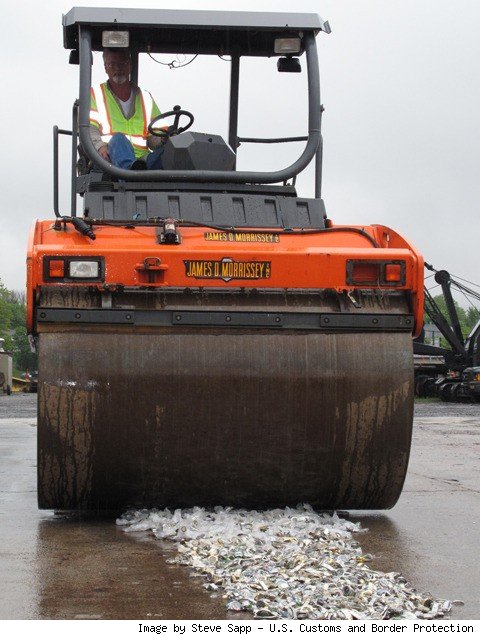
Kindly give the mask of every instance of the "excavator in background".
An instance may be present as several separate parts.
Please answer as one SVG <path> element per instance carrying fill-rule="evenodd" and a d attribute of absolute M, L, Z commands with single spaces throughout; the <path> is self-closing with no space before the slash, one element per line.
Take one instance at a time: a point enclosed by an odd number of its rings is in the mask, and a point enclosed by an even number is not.
<path fill-rule="evenodd" d="M 414 354 L 420 358 L 415 370 L 415 394 L 420 397 L 439 397 L 444 401 L 480 401 L 480 319 L 475 325 L 467 337 L 463 335 L 459 317 L 452 293 L 452 286 L 464 295 L 478 301 L 480 300 L 480 293 L 456 279 L 446 270 L 436 270 L 425 262 L 425 267 L 434 273 L 435 282 L 441 287 L 449 320 L 442 312 L 438 304 L 429 291 L 425 288 L 425 311 L 451 348 L 425 344 L 422 337 L 414 340 Z M 420 356 L 427 356 L 426 362 L 422 363 Z"/>
<path fill-rule="evenodd" d="M 337 224 L 327 215 L 321 193 L 322 154 L 321 107 L 316 35 L 330 32 L 329 24 L 314 14 L 74 8 L 63 17 L 64 45 L 81 72 L 71 131 L 55 128 L 54 219 L 38 220 L 31 231 L 28 255 L 28 328 L 39 355 L 38 400 L 38 497 L 40 509 L 112 511 L 131 506 L 233 505 L 254 508 L 293 505 L 305 501 L 320 509 L 379 509 L 393 507 L 401 492 L 409 459 L 413 414 L 413 337 L 421 333 L 423 314 L 423 258 L 404 237 L 384 225 L 356 226 Z M 162 170 L 132 171 L 113 166 L 95 151 L 89 130 L 92 53 L 106 47 L 129 47 L 133 54 L 133 79 L 136 83 L 141 55 L 171 54 L 221 56 L 230 62 L 228 144 L 217 132 L 190 131 L 194 115 L 176 106 L 157 120 L 174 119 L 167 131 L 150 126 L 151 133 L 167 135 Z M 245 57 L 272 58 L 272 69 L 282 72 L 283 91 L 290 91 L 289 77 L 306 65 L 307 135 L 269 138 L 243 137 L 238 134 L 240 65 Z M 236 169 L 239 144 L 273 142 L 290 149 L 293 141 L 305 143 L 299 157 L 284 150 L 285 169 L 259 172 Z M 58 136 L 72 136 L 71 210 L 62 215 L 58 202 Z M 297 194 L 296 176 L 314 161 L 314 197 Z M 87 165 L 94 163 L 99 171 L 76 170 L 78 144 Z M 252 85 L 260 112 L 267 97 L 258 85 Z M 83 197 L 83 211 L 77 215 L 76 195 Z M 279 133 L 285 134 L 285 118 L 278 117 Z"/>

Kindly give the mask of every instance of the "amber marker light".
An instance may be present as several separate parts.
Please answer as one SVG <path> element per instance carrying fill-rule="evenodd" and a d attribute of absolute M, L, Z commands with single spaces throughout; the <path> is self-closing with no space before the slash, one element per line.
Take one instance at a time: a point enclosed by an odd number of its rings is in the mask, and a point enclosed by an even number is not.
<path fill-rule="evenodd" d="M 400 264 L 385 264 L 385 281 L 390 282 L 400 282 L 402 277 L 402 270 Z"/>
<path fill-rule="evenodd" d="M 64 278 L 65 274 L 65 263 L 63 259 L 59 259 L 57 260 L 51 259 L 48 264 L 48 272 L 50 278 Z"/>

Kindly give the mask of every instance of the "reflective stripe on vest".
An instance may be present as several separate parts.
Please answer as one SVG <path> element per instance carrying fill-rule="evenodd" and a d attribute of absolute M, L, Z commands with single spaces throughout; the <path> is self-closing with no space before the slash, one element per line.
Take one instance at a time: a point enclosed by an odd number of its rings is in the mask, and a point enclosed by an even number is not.
<path fill-rule="evenodd" d="M 136 98 L 139 94 L 142 111 L 142 131 L 137 134 L 127 134 L 125 130 L 115 130 L 107 107 L 106 83 L 91 88 L 91 95 L 95 101 L 98 110 L 91 109 L 90 114 L 90 123 L 94 123 L 99 124 L 102 141 L 108 144 L 114 133 L 119 132 L 125 134 L 134 147 L 141 149 L 147 149 L 148 124 L 151 118 L 153 106 L 153 99 L 149 92 L 141 89 L 135 94 L 135 107 L 136 105 Z M 133 117 L 136 113 L 135 109 Z"/>

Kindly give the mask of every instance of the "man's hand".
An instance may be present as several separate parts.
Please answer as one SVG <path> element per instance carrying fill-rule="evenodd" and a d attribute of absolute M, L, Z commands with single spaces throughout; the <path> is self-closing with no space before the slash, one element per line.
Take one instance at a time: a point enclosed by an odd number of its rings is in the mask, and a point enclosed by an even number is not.
<path fill-rule="evenodd" d="M 168 137 L 163 137 L 151 135 L 150 134 L 147 138 L 147 147 L 152 151 L 162 146 L 168 139 Z"/>
<path fill-rule="evenodd" d="M 98 152 L 105 160 L 110 161 L 109 153 L 108 152 L 108 148 L 106 144 L 105 146 L 101 146 L 98 150 Z"/>

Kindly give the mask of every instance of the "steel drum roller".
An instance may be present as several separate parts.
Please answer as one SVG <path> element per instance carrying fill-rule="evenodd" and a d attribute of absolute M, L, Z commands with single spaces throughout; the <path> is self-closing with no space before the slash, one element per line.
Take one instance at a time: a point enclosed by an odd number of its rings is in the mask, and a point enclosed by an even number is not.
<path fill-rule="evenodd" d="M 179 507 L 225 505 L 252 507 L 273 507 L 308 502 L 320 509 L 375 509 L 392 507 L 399 497 L 407 469 L 413 414 L 413 370 L 411 333 L 335 333 L 202 329 L 130 333 L 123 331 L 88 332 L 84 329 L 43 333 L 39 336 L 40 373 L 39 384 L 39 506 L 49 509 L 116 510 L 131 506 Z"/>

